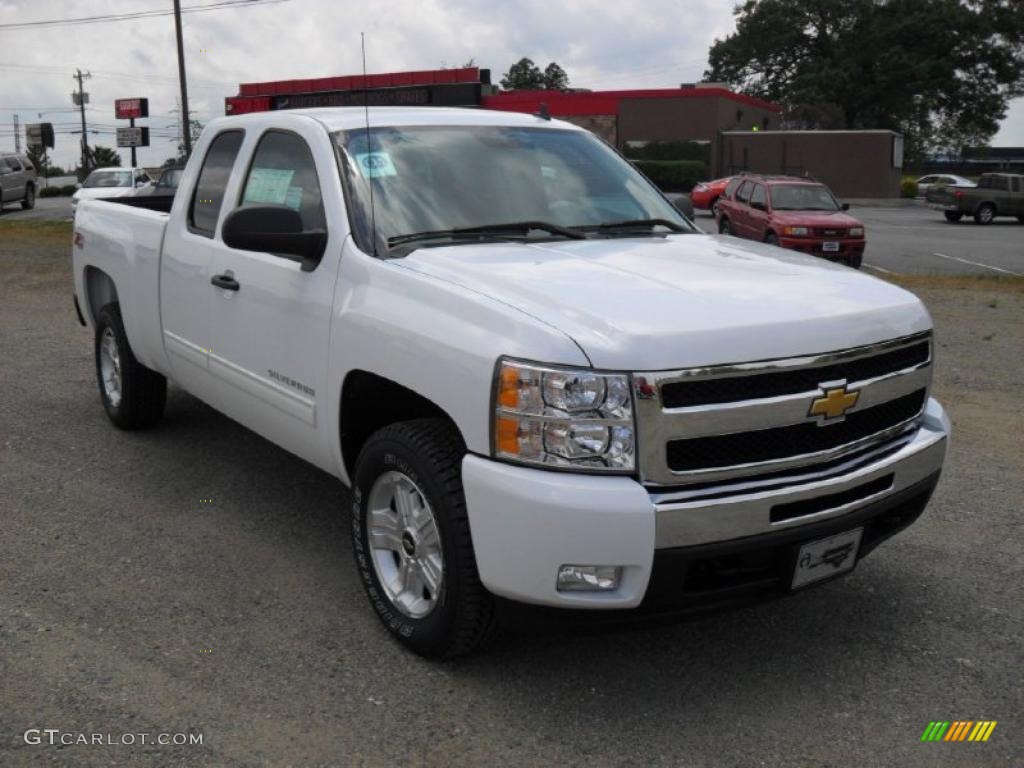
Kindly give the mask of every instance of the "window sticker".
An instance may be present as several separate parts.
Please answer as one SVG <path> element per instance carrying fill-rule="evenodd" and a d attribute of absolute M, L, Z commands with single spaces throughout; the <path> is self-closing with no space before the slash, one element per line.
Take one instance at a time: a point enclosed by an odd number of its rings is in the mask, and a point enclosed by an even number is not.
<path fill-rule="evenodd" d="M 253 168 L 250 173 L 243 199 L 243 203 L 264 203 L 286 205 L 291 182 L 295 170 L 286 170 L 263 168 Z"/>
<path fill-rule="evenodd" d="M 385 152 L 356 153 L 356 160 L 362 175 L 366 178 L 378 178 L 398 175 L 389 153 Z"/>
<path fill-rule="evenodd" d="M 297 211 L 300 209 L 302 199 L 303 187 L 289 186 L 283 202 L 283 204 Z"/>

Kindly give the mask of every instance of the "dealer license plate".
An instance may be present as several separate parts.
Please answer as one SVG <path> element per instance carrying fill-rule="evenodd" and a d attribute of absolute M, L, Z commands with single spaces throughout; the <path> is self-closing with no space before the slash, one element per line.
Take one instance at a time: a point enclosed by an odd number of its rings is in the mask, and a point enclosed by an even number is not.
<path fill-rule="evenodd" d="M 857 554 L 864 528 L 856 529 L 805 544 L 799 550 L 791 586 L 795 589 L 847 572 L 853 569 L 857 559 Z"/>
<path fill-rule="evenodd" d="M 829 242 L 824 242 L 822 247 L 824 252 L 838 252 L 841 245 L 837 242 L 831 241 Z"/>

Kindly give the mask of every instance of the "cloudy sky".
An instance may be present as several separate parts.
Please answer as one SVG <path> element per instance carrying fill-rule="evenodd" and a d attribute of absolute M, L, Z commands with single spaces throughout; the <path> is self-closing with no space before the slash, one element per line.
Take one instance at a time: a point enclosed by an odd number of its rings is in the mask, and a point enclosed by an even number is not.
<path fill-rule="evenodd" d="M 188 13 L 183 16 L 190 108 L 201 122 L 223 114 L 224 96 L 235 95 L 240 82 L 349 74 L 361 71 L 359 31 L 366 31 L 369 72 L 455 67 L 470 59 L 492 70 L 495 82 L 517 58 L 527 55 L 542 66 L 554 59 L 568 71 L 573 85 L 595 88 L 670 87 L 701 78 L 711 42 L 733 30 L 730 0 L 647 0 L 641 5 L 601 0 L 402 0 L 347 2 L 341 0 L 260 0 L 260 6 Z M 85 86 L 90 95 L 90 142 L 114 146 L 114 98 L 144 96 L 150 99 L 150 119 L 153 146 L 139 150 L 139 164 L 158 165 L 175 151 L 177 76 L 173 16 L 164 16 L 100 23 L 9 29 L 2 25 L 111 14 L 168 10 L 172 0 L 0 0 L 0 150 L 13 150 L 12 118 L 16 113 L 22 123 L 46 121 L 54 123 L 58 134 L 52 162 L 72 167 L 80 151 L 74 130 L 79 116 L 70 103 L 75 69 L 93 74 Z M 993 145 L 1024 146 L 1024 99 L 1016 100 Z M 182 7 L 209 5 L 219 0 L 182 0 Z"/>

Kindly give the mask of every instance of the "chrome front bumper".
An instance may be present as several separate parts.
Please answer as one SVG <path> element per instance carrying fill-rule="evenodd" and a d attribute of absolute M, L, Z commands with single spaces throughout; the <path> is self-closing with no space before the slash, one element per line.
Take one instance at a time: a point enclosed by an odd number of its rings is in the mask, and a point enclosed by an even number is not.
<path fill-rule="evenodd" d="M 784 487 L 746 491 L 741 485 L 731 490 L 718 486 L 652 494 L 656 519 L 655 548 L 660 549 L 691 546 L 738 539 L 786 530 L 839 517 L 896 494 L 935 474 L 942 467 L 951 425 L 941 405 L 929 398 L 923 417 L 916 429 L 881 447 L 874 454 L 849 462 L 855 467 L 833 466 L 817 475 L 809 474 L 805 481 L 794 484 L 792 476 Z M 812 511 L 782 519 L 779 510 L 800 502 L 809 502 L 803 507 Z M 814 509 L 816 499 L 821 501 L 820 509 Z"/>

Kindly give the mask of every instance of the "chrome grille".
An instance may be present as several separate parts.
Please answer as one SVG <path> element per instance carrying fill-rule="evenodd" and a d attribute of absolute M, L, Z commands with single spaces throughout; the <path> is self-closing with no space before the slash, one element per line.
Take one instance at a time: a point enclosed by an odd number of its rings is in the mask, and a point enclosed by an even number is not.
<path fill-rule="evenodd" d="M 896 439 L 924 410 L 931 379 L 931 340 L 929 332 L 870 346 L 811 356 L 733 365 L 634 374 L 640 474 L 646 485 L 673 486 L 733 480 L 835 461 L 855 451 Z M 842 416 L 832 419 L 810 417 L 811 403 L 831 388 L 845 388 L 846 392 L 857 392 L 857 401 Z"/>

